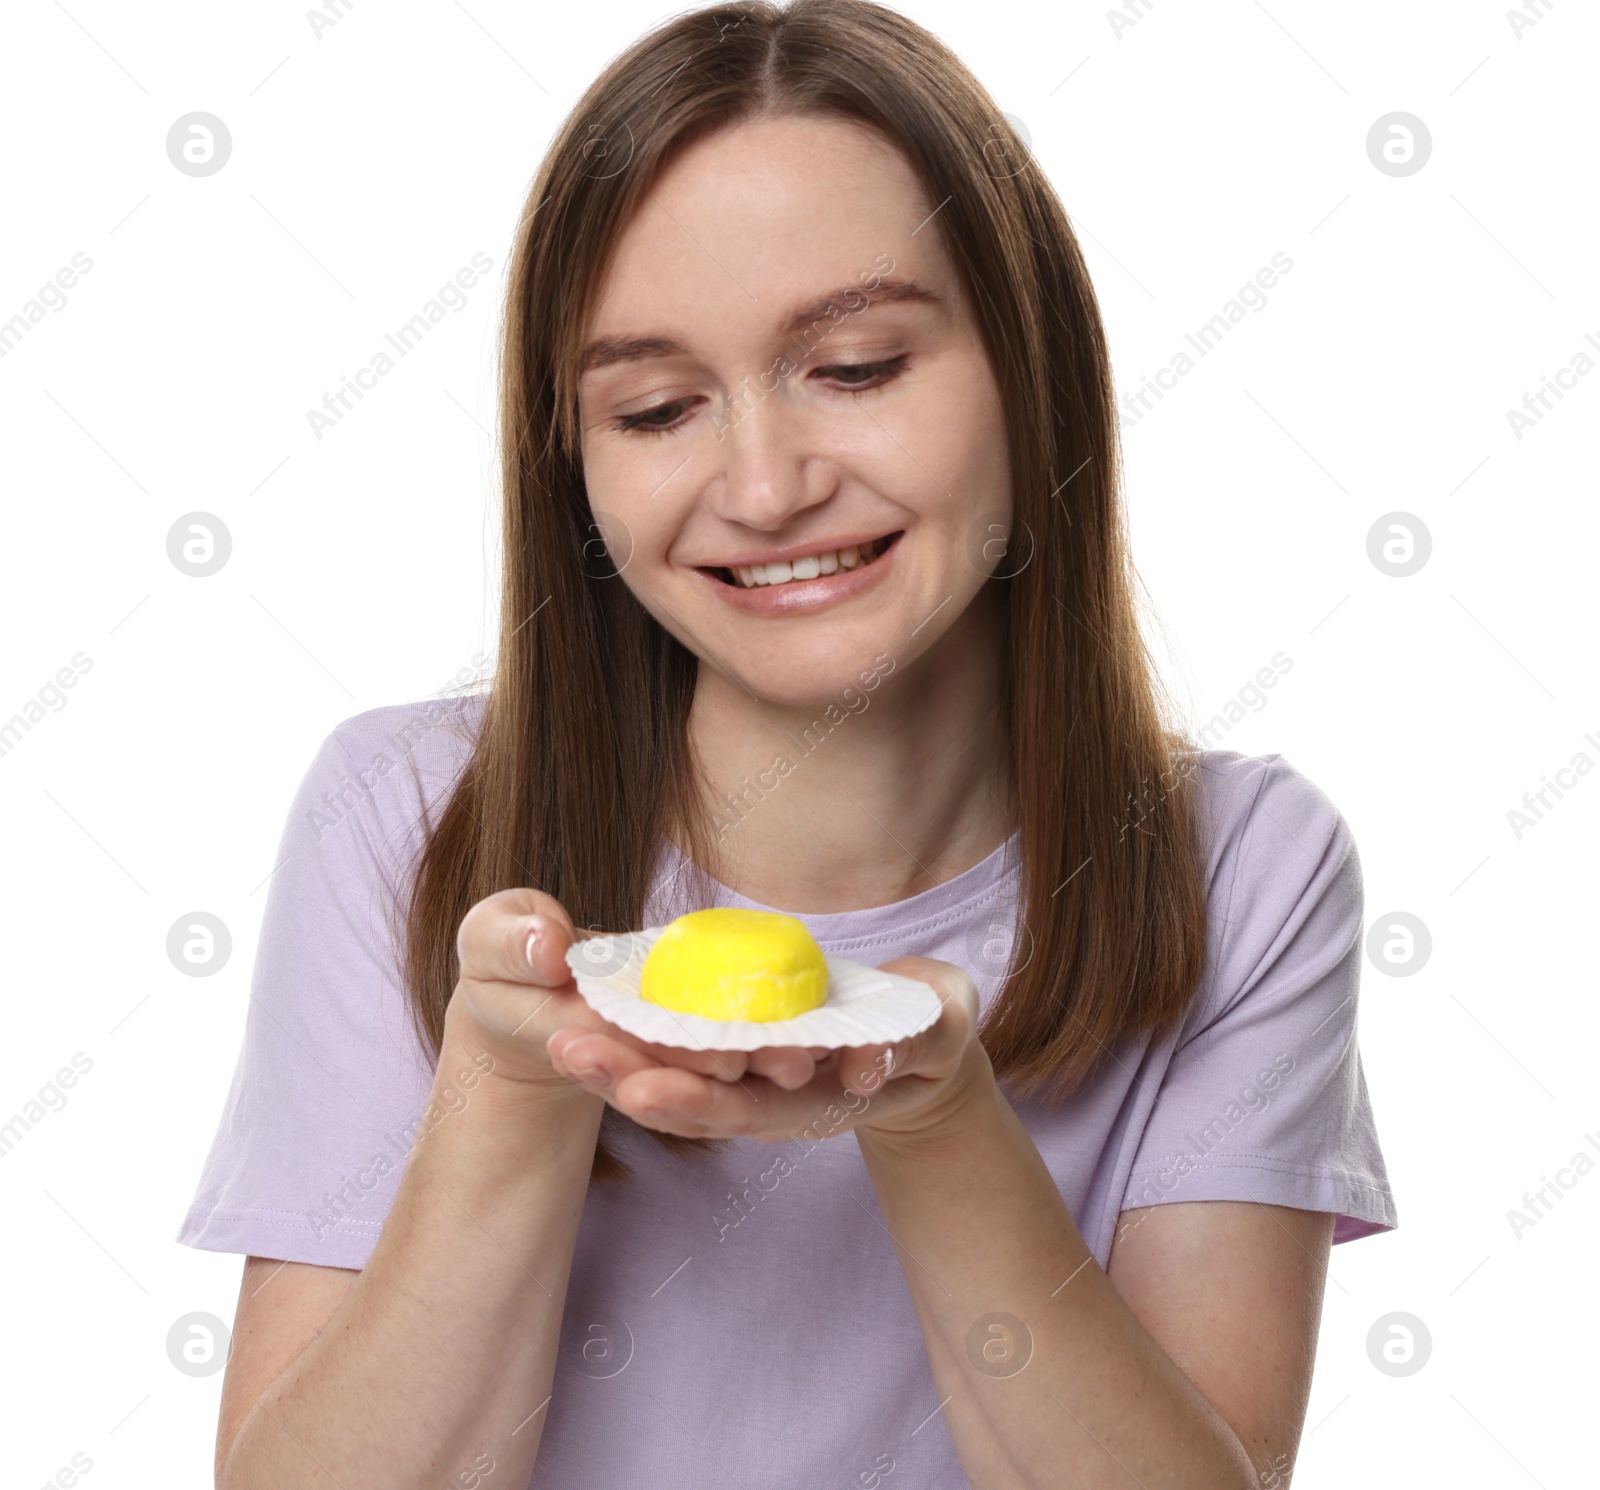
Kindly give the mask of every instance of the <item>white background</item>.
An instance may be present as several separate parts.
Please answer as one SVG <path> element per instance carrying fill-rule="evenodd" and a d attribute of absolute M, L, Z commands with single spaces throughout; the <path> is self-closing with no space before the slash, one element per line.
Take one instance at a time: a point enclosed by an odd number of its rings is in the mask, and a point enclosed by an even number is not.
<path fill-rule="evenodd" d="M 94 269 L 0 361 L 0 480 L 5 492 L 0 718 L 11 716 L 80 651 L 93 669 L 0 763 L 10 998 L 0 1057 L 0 1122 L 81 1051 L 94 1069 L 0 1161 L 7 1331 L 0 1425 L 8 1483 L 40 1485 L 81 1451 L 96 1485 L 207 1484 L 220 1375 L 190 1378 L 168 1364 L 167 1330 L 193 1310 L 231 1319 L 240 1261 L 174 1244 L 233 1069 L 266 880 L 292 792 L 325 733 L 357 711 L 435 692 L 492 643 L 497 505 L 493 405 L 494 330 L 512 226 L 547 139 L 602 63 L 658 17 L 654 5 L 536 7 L 500 0 L 356 5 L 318 37 L 297 5 L 17 0 L 4 11 L 2 320 L 81 252 Z M 1592 1480 L 1597 1172 L 1518 1239 L 1506 1212 L 1600 1132 L 1592 923 L 1600 772 L 1586 777 L 1518 840 L 1506 812 L 1600 733 L 1593 650 L 1597 375 L 1585 378 L 1519 441 L 1505 414 L 1600 332 L 1595 265 L 1595 10 L 1563 0 L 1518 35 L 1502 3 L 1158 1 L 1118 35 L 1100 6 L 916 3 L 903 8 L 946 39 L 1026 130 L 1081 236 L 1111 333 L 1119 387 L 1133 389 L 1280 250 L 1294 270 L 1126 439 L 1135 548 L 1176 692 L 1207 720 L 1279 651 L 1294 667 L 1224 742 L 1249 753 L 1280 752 L 1326 790 L 1351 821 L 1365 868 L 1369 924 L 1396 910 L 1422 918 L 1434 950 L 1412 977 L 1365 974 L 1360 1041 L 1402 1227 L 1335 1250 L 1298 1487 L 1358 1482 L 1568 1486 Z M 479 251 L 494 260 L 490 279 L 320 442 L 305 415 Z M 233 956 L 215 977 L 183 977 L 164 952 L 169 926 L 203 908 L 232 929 Z M 221 517 L 235 545 L 225 568 L 200 581 L 168 562 L 167 529 L 195 509 Z M 193 179 L 167 161 L 168 127 L 197 109 L 223 118 L 234 141 L 225 169 Z M 1366 555 L 1368 529 L 1394 510 L 1416 515 L 1432 534 L 1432 558 L 1407 579 L 1383 574 Z M 1393 110 L 1421 117 L 1434 144 L 1422 171 L 1394 178 L 1368 160 L 1368 128 Z M 1425 1321 L 1433 1353 L 1415 1375 L 1387 1376 L 1368 1361 L 1368 1329 L 1393 1310 Z"/>

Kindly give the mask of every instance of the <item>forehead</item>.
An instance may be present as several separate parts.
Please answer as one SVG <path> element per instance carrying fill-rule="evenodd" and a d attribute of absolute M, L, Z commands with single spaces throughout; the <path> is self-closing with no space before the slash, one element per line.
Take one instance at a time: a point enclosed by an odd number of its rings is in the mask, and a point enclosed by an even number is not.
<path fill-rule="evenodd" d="M 935 211 L 909 163 L 895 144 L 866 126 L 838 118 L 782 117 L 745 122 L 714 132 L 684 149 L 663 169 L 618 237 L 595 301 L 590 331 L 601 336 L 659 323 L 665 314 L 706 324 L 764 309 L 774 315 L 820 287 L 860 279 L 892 261 L 896 274 L 927 283 L 945 280 L 943 250 L 935 230 L 917 231 Z"/>

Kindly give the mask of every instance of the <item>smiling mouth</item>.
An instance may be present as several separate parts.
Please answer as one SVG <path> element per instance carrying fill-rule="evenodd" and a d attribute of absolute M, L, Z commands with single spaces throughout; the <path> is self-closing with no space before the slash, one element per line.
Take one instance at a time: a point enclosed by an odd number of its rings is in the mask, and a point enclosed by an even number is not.
<path fill-rule="evenodd" d="M 745 589 L 782 585 L 797 581 L 812 580 L 869 566 L 886 552 L 903 535 L 900 530 L 883 537 L 843 548 L 821 551 L 790 560 L 759 564 L 713 567 L 704 571 L 730 586 Z"/>

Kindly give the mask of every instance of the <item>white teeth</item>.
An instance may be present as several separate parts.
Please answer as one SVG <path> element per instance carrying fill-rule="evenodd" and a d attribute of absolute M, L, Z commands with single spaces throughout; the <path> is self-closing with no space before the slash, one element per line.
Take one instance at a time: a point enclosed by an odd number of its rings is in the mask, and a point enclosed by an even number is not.
<path fill-rule="evenodd" d="M 837 550 L 805 556 L 794 560 L 731 566 L 732 572 L 741 587 L 750 588 L 799 580 L 803 581 L 854 569 L 870 562 L 882 552 L 885 546 L 881 539 Z"/>

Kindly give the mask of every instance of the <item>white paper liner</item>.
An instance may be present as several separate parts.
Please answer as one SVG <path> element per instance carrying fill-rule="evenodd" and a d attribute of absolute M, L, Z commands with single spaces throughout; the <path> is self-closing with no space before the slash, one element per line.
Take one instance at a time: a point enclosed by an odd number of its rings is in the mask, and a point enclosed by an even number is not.
<path fill-rule="evenodd" d="M 565 955 L 581 997 L 602 1017 L 642 1041 L 670 1047 L 746 1051 L 775 1046 L 814 1046 L 828 1049 L 896 1042 L 923 1031 L 937 1020 L 942 1008 L 940 997 L 929 985 L 836 956 L 825 956 L 829 976 L 827 1000 L 820 1006 L 792 1018 L 770 1021 L 723 1021 L 664 1008 L 640 997 L 640 976 L 645 956 L 666 927 L 654 927 L 638 932 L 591 938 L 572 944 Z"/>

